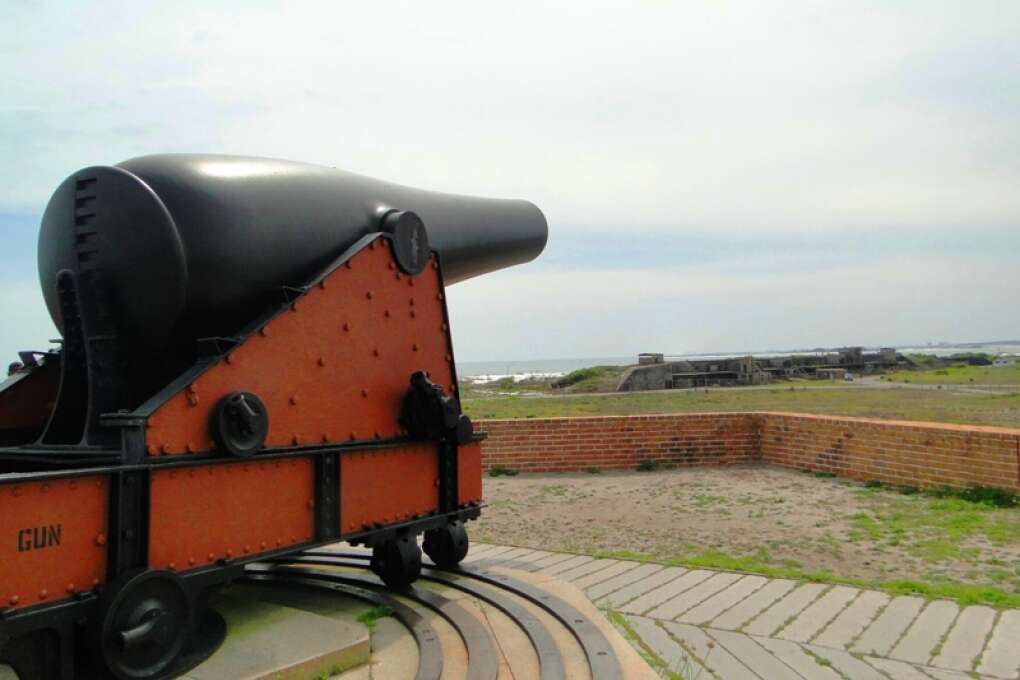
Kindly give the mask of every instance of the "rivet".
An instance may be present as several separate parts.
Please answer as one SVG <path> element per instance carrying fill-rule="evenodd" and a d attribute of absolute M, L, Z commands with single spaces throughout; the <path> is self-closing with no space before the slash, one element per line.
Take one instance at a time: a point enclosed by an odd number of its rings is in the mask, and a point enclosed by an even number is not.
<path fill-rule="evenodd" d="M 92 584 L 94 587 L 99 585 L 100 581 L 100 579 L 99 578 L 95 578 L 92 580 Z"/>
<path fill-rule="evenodd" d="M 297 405 L 298 401 L 297 395 L 295 394 L 296 395 L 291 395 L 289 399 L 289 403 L 292 405 Z"/>
<path fill-rule="evenodd" d="M 215 557 L 213 553 L 209 553 L 207 557 L 210 562 L 215 560 Z"/>
<path fill-rule="evenodd" d="M 232 364 L 233 362 L 233 358 L 232 353 L 227 353 L 224 359 L 227 364 Z"/>
<path fill-rule="evenodd" d="M 345 322 L 342 327 L 345 332 L 349 332 L 351 327 L 349 322 Z"/>
<path fill-rule="evenodd" d="M 375 432 L 374 433 L 374 438 L 378 440 L 379 438 L 380 440 L 381 436 L 379 432 L 377 431 Z"/>
<path fill-rule="evenodd" d="M 379 350 L 376 348 L 374 349 L 373 350 L 373 356 L 378 357 L 380 354 Z"/>
<path fill-rule="evenodd" d="M 313 499 L 309 499 L 307 502 L 307 507 L 311 509 L 312 508 L 314 508 L 314 501 Z"/>
<path fill-rule="evenodd" d="M 438 270 L 439 268 L 439 263 L 433 259 L 432 265 L 433 269 Z"/>
<path fill-rule="evenodd" d="M 391 313 L 388 309 L 384 311 L 384 316 L 385 318 L 389 318 L 391 317 Z"/>
<path fill-rule="evenodd" d="M 445 357 L 445 359 L 447 362 L 452 361 L 452 355 L 450 354 L 446 354 Z"/>
<path fill-rule="evenodd" d="M 9 602 L 12 606 L 17 605 L 20 600 L 19 596 L 15 594 L 12 594 L 9 598 Z"/>
<path fill-rule="evenodd" d="M 353 441 L 354 440 L 356 439 L 356 433 L 355 431 L 351 431 L 349 434 L 349 439 Z"/>
<path fill-rule="evenodd" d="M 73 481 L 71 482 L 70 483 L 70 489 L 73 490 L 77 489 L 77 482 Z"/>
<path fill-rule="evenodd" d="M 393 270 L 394 268 L 394 263 L 391 261 L 387 263 L 387 265 L 388 269 Z"/>
<path fill-rule="evenodd" d="M 293 312 L 297 312 L 298 310 L 298 303 L 296 300 L 292 302 L 290 306 L 290 310 Z"/>
<path fill-rule="evenodd" d="M 319 282 L 319 288 L 324 290 L 327 286 L 326 280 L 324 278 L 323 280 Z"/>
<path fill-rule="evenodd" d="M 41 489 L 43 493 L 47 493 L 49 489 L 49 485 L 48 483 L 44 483 L 43 485 L 42 483 Z"/>
<path fill-rule="evenodd" d="M 324 433 L 321 438 L 321 439 L 323 443 L 329 442 L 330 438 L 328 433 Z"/>
<path fill-rule="evenodd" d="M 349 260 L 345 263 L 345 267 L 348 269 L 352 269 L 352 262 L 353 261 Z"/>
<path fill-rule="evenodd" d="M 361 392 L 363 397 L 368 397 L 369 392 L 367 388 L 363 388 Z"/>
<path fill-rule="evenodd" d="M 320 356 L 317 361 L 318 366 L 323 367 L 327 364 L 325 358 Z"/>
<path fill-rule="evenodd" d="M 440 301 L 444 300 L 443 299 L 443 296 L 441 292 L 436 295 L 436 299 Z"/>
<path fill-rule="evenodd" d="M 367 291 L 365 295 L 366 299 L 367 299 L 371 300 L 373 297 L 373 295 L 371 291 Z"/>
<path fill-rule="evenodd" d="M 188 404 L 192 407 L 196 407 L 199 403 L 199 396 L 193 391 L 189 390 L 187 393 L 187 398 Z"/>
<path fill-rule="evenodd" d="M 189 442 L 186 446 L 186 451 L 189 453 L 193 453 L 197 450 L 196 449 L 195 445 Z"/>
<path fill-rule="evenodd" d="M 410 277 L 408 279 L 409 286 L 414 286 L 414 279 Z"/>
<path fill-rule="evenodd" d="M 410 312 L 410 316 L 411 318 L 415 318 L 416 316 L 416 311 L 413 309 L 411 309 Z"/>
<path fill-rule="evenodd" d="M 196 559 L 194 556 L 190 556 L 188 561 L 189 565 L 193 565 L 196 563 Z"/>
<path fill-rule="evenodd" d="M 249 545 L 245 545 L 243 551 L 246 554 L 250 552 L 250 547 Z"/>
<path fill-rule="evenodd" d="M 174 562 L 170 562 L 168 565 L 168 570 L 171 571 L 175 571 L 176 569 L 176 565 Z"/>
<path fill-rule="evenodd" d="M 232 549 L 228 549 L 226 552 L 226 556 L 227 558 L 231 558 L 233 556 L 233 552 Z"/>
<path fill-rule="evenodd" d="M 66 587 L 66 591 L 69 593 L 74 593 L 76 589 L 74 583 L 69 583 Z"/>
<path fill-rule="evenodd" d="M 444 322 L 441 326 L 441 330 L 445 333 L 448 329 L 448 325 L 445 323 Z"/>
<path fill-rule="evenodd" d="M 259 331 L 259 333 L 262 337 L 266 337 L 269 335 L 269 331 L 267 326 L 263 326 Z"/>
<path fill-rule="evenodd" d="M 263 541 L 260 545 L 261 549 L 265 550 L 267 547 L 267 543 Z"/>
<path fill-rule="evenodd" d="M 45 600 L 48 596 L 48 590 L 46 589 L 42 589 L 39 594 L 39 599 Z"/>
<path fill-rule="evenodd" d="M 413 307 L 414 305 L 415 307 L 415 299 L 412 297 L 413 298 L 409 298 L 409 305 Z"/>
<path fill-rule="evenodd" d="M 398 282 L 399 281 L 402 279 L 402 275 L 398 272 L 395 274 L 395 278 Z"/>
<path fill-rule="evenodd" d="M 282 539 L 277 539 L 276 542 L 276 546 L 278 547 L 282 545 Z"/>
<path fill-rule="evenodd" d="M 412 346 L 412 350 L 416 352 L 419 351 L 419 345 L 416 343 L 415 342 Z"/>
<path fill-rule="evenodd" d="M 375 241 L 371 242 L 370 241 L 369 248 L 370 250 L 374 250 L 376 245 Z"/>
<path fill-rule="evenodd" d="M 299 437 L 296 433 L 292 438 L 292 442 L 294 445 L 298 445 L 300 440 L 299 441 Z"/>

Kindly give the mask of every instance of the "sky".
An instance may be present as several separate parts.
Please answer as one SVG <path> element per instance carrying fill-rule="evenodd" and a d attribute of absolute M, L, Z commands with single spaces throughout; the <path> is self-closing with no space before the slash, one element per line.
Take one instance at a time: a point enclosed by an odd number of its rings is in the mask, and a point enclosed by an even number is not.
<path fill-rule="evenodd" d="M 742 350 L 1020 338 L 1020 4 L 1013 1 L 817 1 L 437 2 L 138 2 L 80 3 L 8 0 L 0 36 L 0 359 L 57 337 L 39 293 L 35 254 L 39 217 L 58 182 L 79 168 L 162 152 L 230 153 L 307 160 L 426 189 L 531 200 L 545 212 L 551 230 L 547 249 L 535 262 L 452 286 L 448 297 L 458 360 L 500 360 Z"/>

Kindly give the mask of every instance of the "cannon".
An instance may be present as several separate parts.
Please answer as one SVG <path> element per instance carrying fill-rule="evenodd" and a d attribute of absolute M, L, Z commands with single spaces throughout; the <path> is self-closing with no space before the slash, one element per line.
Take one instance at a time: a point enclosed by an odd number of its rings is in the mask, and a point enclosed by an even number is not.
<path fill-rule="evenodd" d="M 372 568 L 390 588 L 406 588 L 421 572 L 421 547 L 441 567 L 454 568 L 468 552 L 466 524 L 482 512 L 481 440 L 460 406 L 445 286 L 538 257 L 547 240 L 547 221 L 532 203 L 452 195 L 409 188 L 325 167 L 263 158 L 177 154 L 148 156 L 78 171 L 56 188 L 40 226 L 38 261 L 43 297 L 61 336 L 55 349 L 21 353 L 0 386 L 0 664 L 9 664 L 22 678 L 152 680 L 178 676 L 208 657 L 225 637 L 225 624 L 206 602 L 216 589 L 242 575 L 247 564 L 343 540 L 372 548 Z"/>

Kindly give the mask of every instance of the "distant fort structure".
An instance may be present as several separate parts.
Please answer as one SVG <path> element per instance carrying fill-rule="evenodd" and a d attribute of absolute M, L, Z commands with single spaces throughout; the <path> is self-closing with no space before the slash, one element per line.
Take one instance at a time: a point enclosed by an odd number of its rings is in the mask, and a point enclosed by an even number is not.
<path fill-rule="evenodd" d="M 712 386 L 743 386 L 768 384 L 779 378 L 843 379 L 847 373 L 871 373 L 915 365 L 910 359 L 891 348 L 882 348 L 876 351 L 866 351 L 861 347 L 847 347 L 836 351 L 815 353 L 757 357 L 750 355 L 730 357 L 675 359 L 660 353 L 643 353 L 638 355 L 638 363 L 623 375 L 617 391 L 676 389 Z"/>

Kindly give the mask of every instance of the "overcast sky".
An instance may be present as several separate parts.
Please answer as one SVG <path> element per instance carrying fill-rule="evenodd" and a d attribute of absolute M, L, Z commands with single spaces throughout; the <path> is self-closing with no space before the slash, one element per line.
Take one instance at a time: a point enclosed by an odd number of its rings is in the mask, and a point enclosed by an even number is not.
<path fill-rule="evenodd" d="M 486 360 L 629 355 L 641 351 L 674 352 L 1020 338 L 1020 3 L 1013 1 L 696 2 L 322 2 L 38 2 L 10 0 L 4 4 L 0 45 L 0 359 L 11 360 L 16 349 L 42 346 L 55 333 L 41 301 L 35 267 L 35 241 L 40 213 L 59 181 L 78 168 L 156 152 L 214 152 L 271 156 L 326 164 L 389 180 L 441 191 L 530 199 L 544 210 L 550 225 L 549 247 L 535 263 L 453 286 L 449 297 L 459 360 Z"/>

